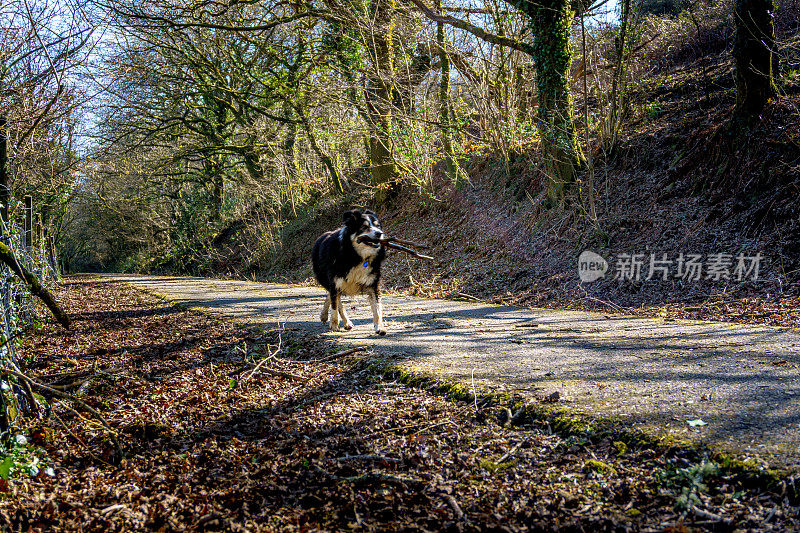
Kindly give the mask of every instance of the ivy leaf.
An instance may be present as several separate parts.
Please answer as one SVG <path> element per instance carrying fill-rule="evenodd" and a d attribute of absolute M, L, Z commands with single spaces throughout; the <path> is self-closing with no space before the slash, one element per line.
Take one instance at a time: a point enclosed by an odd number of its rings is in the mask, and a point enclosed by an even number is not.
<path fill-rule="evenodd" d="M 12 456 L 7 456 L 4 461 L 0 465 L 0 477 L 8 482 L 10 474 L 10 470 L 13 465 L 13 460 Z"/>

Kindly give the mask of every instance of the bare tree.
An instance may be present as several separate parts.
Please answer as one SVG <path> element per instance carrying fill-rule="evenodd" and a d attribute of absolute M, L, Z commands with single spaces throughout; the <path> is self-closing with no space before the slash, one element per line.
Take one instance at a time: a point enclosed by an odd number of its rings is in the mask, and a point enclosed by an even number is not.
<path fill-rule="evenodd" d="M 736 76 L 737 98 L 734 117 L 738 122 L 748 124 L 758 117 L 770 98 L 777 95 L 775 80 L 778 63 L 775 45 L 775 26 L 773 16 L 775 9 L 775 0 L 736 0 L 734 11 L 734 19 L 736 30 L 733 52 L 736 66 Z"/>

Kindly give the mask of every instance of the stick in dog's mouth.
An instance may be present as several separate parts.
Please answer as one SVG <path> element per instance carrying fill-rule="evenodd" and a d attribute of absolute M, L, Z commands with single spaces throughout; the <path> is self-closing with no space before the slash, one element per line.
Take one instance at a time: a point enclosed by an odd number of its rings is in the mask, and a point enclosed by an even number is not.
<path fill-rule="evenodd" d="M 377 239 L 364 235 L 357 238 L 357 242 L 369 244 L 374 247 L 378 247 L 381 245 L 385 245 L 386 247 L 402 251 L 418 258 L 432 260 L 433 257 L 421 254 L 416 250 L 403 246 L 399 243 L 418 248 L 426 248 L 429 246 L 406 241 L 393 237 L 384 237 Z"/>
<path fill-rule="evenodd" d="M 357 242 L 361 244 L 365 244 L 371 247 L 376 248 L 380 248 L 381 244 L 378 239 L 373 239 L 367 236 L 362 236 L 357 238 Z"/>

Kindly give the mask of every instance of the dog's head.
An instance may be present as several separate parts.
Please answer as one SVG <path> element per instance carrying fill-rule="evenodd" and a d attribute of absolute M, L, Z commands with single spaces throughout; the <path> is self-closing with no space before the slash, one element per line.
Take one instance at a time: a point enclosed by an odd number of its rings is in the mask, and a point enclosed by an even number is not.
<path fill-rule="evenodd" d="M 343 220 L 345 225 L 346 235 L 349 236 L 354 248 L 363 257 L 375 255 L 382 246 L 379 244 L 364 242 L 359 242 L 360 237 L 367 237 L 373 239 L 380 239 L 383 235 L 381 225 L 375 213 L 370 210 L 350 210 L 343 213 Z"/>

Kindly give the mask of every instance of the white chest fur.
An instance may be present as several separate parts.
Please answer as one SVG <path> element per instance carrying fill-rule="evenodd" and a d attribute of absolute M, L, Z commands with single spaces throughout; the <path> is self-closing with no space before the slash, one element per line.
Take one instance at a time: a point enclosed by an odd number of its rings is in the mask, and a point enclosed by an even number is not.
<path fill-rule="evenodd" d="M 334 279 L 336 287 L 345 295 L 356 295 L 362 293 L 366 287 L 372 284 L 375 280 L 375 275 L 372 271 L 371 267 L 366 267 L 362 264 L 359 265 L 350 270 L 345 278 L 337 277 Z"/>

